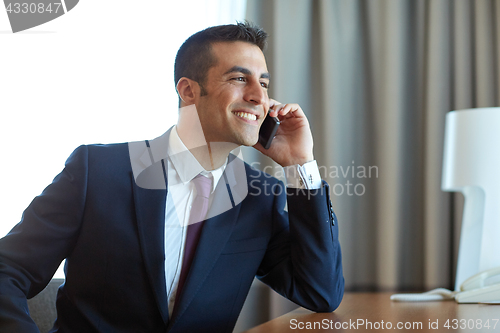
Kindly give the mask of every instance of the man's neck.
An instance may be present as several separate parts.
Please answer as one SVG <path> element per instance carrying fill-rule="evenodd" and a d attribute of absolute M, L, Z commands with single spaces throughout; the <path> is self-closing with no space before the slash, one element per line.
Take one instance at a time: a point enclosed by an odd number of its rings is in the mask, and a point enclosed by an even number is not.
<path fill-rule="evenodd" d="M 233 149 L 237 148 L 237 145 L 230 143 L 213 142 L 209 142 L 203 146 L 194 146 L 189 144 L 189 139 L 185 140 L 186 136 L 182 134 L 182 130 L 180 131 L 178 130 L 179 137 L 181 140 L 204 169 L 208 171 L 217 169 L 221 167 L 226 161 L 229 154 Z"/>
<path fill-rule="evenodd" d="M 182 108 L 179 115 L 179 119 L 177 125 L 177 132 L 182 142 L 199 162 L 205 170 L 214 170 L 220 167 L 225 163 L 230 152 L 239 146 L 237 144 L 224 142 L 211 142 L 206 140 L 202 128 L 196 109 L 193 104 Z"/>

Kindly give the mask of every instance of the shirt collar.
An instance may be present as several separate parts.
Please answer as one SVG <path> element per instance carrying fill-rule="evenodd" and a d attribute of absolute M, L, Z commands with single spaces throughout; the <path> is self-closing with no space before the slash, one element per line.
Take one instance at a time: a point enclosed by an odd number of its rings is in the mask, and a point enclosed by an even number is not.
<path fill-rule="evenodd" d="M 169 141 L 168 153 L 170 157 L 175 156 L 182 156 L 182 158 L 170 158 L 171 161 L 181 181 L 185 184 L 189 182 L 200 173 L 204 176 L 213 179 L 211 193 L 213 193 L 218 183 L 221 178 L 227 164 L 227 158 L 222 166 L 214 170 L 209 171 L 205 170 L 184 144 L 177 133 L 176 126 L 174 126 L 171 131 Z"/>

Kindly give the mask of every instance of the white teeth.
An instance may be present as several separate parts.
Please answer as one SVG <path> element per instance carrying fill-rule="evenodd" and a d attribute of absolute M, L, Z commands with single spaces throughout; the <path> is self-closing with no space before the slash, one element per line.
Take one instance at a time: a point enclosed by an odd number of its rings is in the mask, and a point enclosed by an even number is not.
<path fill-rule="evenodd" d="M 244 112 L 235 112 L 233 113 L 239 117 L 244 118 L 251 120 L 255 120 L 257 119 L 256 115 Z"/>

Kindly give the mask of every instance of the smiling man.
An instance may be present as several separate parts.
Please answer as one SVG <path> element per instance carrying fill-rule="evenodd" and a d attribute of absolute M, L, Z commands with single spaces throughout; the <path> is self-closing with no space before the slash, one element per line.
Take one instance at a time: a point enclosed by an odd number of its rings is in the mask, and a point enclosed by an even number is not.
<path fill-rule="evenodd" d="M 208 28 L 190 37 L 179 49 L 175 65 L 175 80 L 180 102 L 179 123 L 155 140 L 124 144 L 80 146 L 69 158 L 64 169 L 24 212 L 22 221 L 0 241 L 0 332 L 37 332 L 27 310 L 26 299 L 39 293 L 49 281 L 62 260 L 66 259 L 66 283 L 59 289 L 57 303 L 58 316 L 53 332 L 231 332 L 234 326 L 255 276 L 281 294 L 299 305 L 315 311 L 333 311 L 341 302 L 344 285 L 337 222 L 330 203 L 328 184 L 320 179 L 313 153 L 313 141 L 307 118 L 298 104 L 282 104 L 268 97 L 270 79 L 263 51 L 267 36 L 264 31 L 252 25 L 241 23 Z M 249 166 L 233 150 L 242 145 L 254 147 L 284 167 L 288 185 Z M 260 127 L 266 116 L 277 116 L 282 123 L 268 151 L 257 142 Z"/>

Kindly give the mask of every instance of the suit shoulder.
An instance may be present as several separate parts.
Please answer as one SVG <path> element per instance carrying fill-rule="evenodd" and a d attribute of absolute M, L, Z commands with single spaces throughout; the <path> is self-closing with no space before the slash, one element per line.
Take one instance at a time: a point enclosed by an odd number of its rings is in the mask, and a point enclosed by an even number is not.
<path fill-rule="evenodd" d="M 84 145 L 87 146 L 89 150 L 100 151 L 112 152 L 116 152 L 124 150 L 126 151 L 128 148 L 127 144 L 129 143 L 125 142 L 124 143 L 120 143 L 100 144 L 94 144 Z"/>
<path fill-rule="evenodd" d="M 130 161 L 127 143 L 116 143 L 112 144 L 97 144 L 81 145 L 75 149 L 66 162 L 66 164 L 76 161 L 87 161 L 83 163 L 88 163 L 89 167 L 95 166 L 118 165 L 130 167 Z"/>
<path fill-rule="evenodd" d="M 118 159 L 122 159 L 124 158 L 129 159 L 128 148 L 128 143 L 113 143 L 111 144 L 92 144 L 86 146 L 88 150 L 89 154 L 89 161 L 95 158 Z"/>

